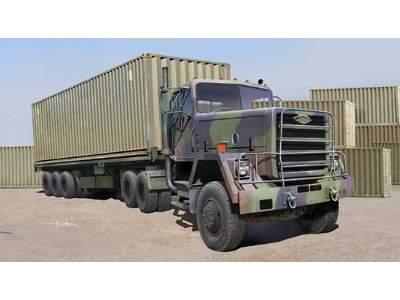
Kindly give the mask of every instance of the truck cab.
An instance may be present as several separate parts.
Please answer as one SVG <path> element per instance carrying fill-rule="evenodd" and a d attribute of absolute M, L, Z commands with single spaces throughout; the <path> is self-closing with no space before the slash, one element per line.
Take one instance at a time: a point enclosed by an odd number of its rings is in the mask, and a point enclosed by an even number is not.
<path fill-rule="evenodd" d="M 181 87 L 172 89 L 164 85 L 162 92 L 163 152 L 166 158 L 166 181 L 170 190 L 176 193 L 180 200 L 176 204 L 196 215 L 199 229 L 203 240 L 208 247 L 215 250 L 226 251 L 237 247 L 243 237 L 245 223 L 264 220 L 296 218 L 298 224 L 304 231 L 314 233 L 326 232 L 333 229 L 337 219 L 339 207 L 339 198 L 352 195 L 352 180 L 346 172 L 344 154 L 335 150 L 334 123 L 330 112 L 282 108 L 270 88 L 262 84 L 255 84 L 233 80 L 201 80 L 195 79 Z"/>

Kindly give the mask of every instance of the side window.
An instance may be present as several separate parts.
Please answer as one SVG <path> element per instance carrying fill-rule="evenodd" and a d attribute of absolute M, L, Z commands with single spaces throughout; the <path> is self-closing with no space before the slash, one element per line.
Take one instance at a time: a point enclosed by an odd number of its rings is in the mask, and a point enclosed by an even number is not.
<path fill-rule="evenodd" d="M 186 96 L 183 101 L 184 101 L 182 108 L 182 111 L 184 114 L 192 116 L 193 114 L 193 104 L 192 97 L 190 89 L 188 92 L 187 90 Z"/>

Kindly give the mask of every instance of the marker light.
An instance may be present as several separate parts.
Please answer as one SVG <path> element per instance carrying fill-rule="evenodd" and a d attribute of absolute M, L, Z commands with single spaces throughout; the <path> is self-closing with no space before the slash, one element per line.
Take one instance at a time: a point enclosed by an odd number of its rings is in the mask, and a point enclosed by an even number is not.
<path fill-rule="evenodd" d="M 227 151 L 227 143 L 225 142 L 221 142 L 219 143 L 218 143 L 216 147 L 216 151 L 219 153 L 226 153 Z"/>

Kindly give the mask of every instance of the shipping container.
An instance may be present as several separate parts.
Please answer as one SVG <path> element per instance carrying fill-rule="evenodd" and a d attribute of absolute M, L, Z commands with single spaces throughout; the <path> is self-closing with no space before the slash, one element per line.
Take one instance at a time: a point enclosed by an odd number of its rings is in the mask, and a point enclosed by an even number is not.
<path fill-rule="evenodd" d="M 381 148 L 345 148 L 340 150 L 345 154 L 346 160 L 346 168 L 352 178 L 354 183 L 354 190 L 353 197 L 390 197 L 392 191 L 391 184 L 391 152 L 389 149 Z"/>
<path fill-rule="evenodd" d="M 357 147 L 368 147 L 375 143 L 400 143 L 400 124 L 398 125 L 380 125 L 370 126 L 364 125 L 360 126 L 356 126 L 356 141 Z"/>
<path fill-rule="evenodd" d="M 396 185 L 400 185 L 400 143 L 373 143 L 372 146 L 378 148 L 383 148 L 390 149 L 391 151 L 391 170 L 392 184 Z"/>
<path fill-rule="evenodd" d="M 34 172 L 34 151 L 33 147 L 27 146 L 22 147 L 0 147 L 0 188 L 28 188 L 39 187 L 41 184 L 41 172 Z"/>
<path fill-rule="evenodd" d="M 36 161 L 40 162 L 47 161 L 83 160 L 145 155 L 152 149 L 161 150 L 160 97 L 160 88 L 162 84 L 162 72 L 167 71 L 170 87 L 176 87 L 194 78 L 205 79 L 230 79 L 230 64 L 193 59 L 164 56 L 153 54 L 144 54 L 123 64 L 33 104 L 34 143 L 36 148 Z"/>
<path fill-rule="evenodd" d="M 400 86 L 383 86 L 380 87 L 341 88 L 319 89 L 310 89 L 310 99 L 315 101 L 332 100 L 346 100 L 356 104 L 356 124 L 396 124 L 400 123 Z"/>
<path fill-rule="evenodd" d="M 321 101 L 299 100 L 286 100 L 282 102 L 282 106 L 289 108 L 298 108 L 302 109 L 315 110 L 328 111 L 332 113 L 334 117 L 335 129 L 335 146 L 340 147 L 356 147 L 355 126 L 355 105 L 351 102 L 339 100 Z"/>

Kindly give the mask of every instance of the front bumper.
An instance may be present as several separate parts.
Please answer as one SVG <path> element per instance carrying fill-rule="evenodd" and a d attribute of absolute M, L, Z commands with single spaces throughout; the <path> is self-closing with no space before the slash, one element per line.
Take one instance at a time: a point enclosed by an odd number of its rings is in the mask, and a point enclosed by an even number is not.
<path fill-rule="evenodd" d="M 353 183 L 351 178 L 348 174 L 344 174 L 338 177 L 327 177 L 319 180 L 312 184 L 293 185 L 291 186 L 280 187 L 270 183 L 258 183 L 251 185 L 244 185 L 244 190 L 239 191 L 238 197 L 240 210 L 240 215 L 286 209 L 290 208 L 290 202 L 288 206 L 288 195 L 294 196 L 295 206 L 298 207 L 316 204 L 331 201 L 330 193 L 333 189 L 338 192 L 339 198 L 349 197 L 352 196 L 353 190 Z"/>

